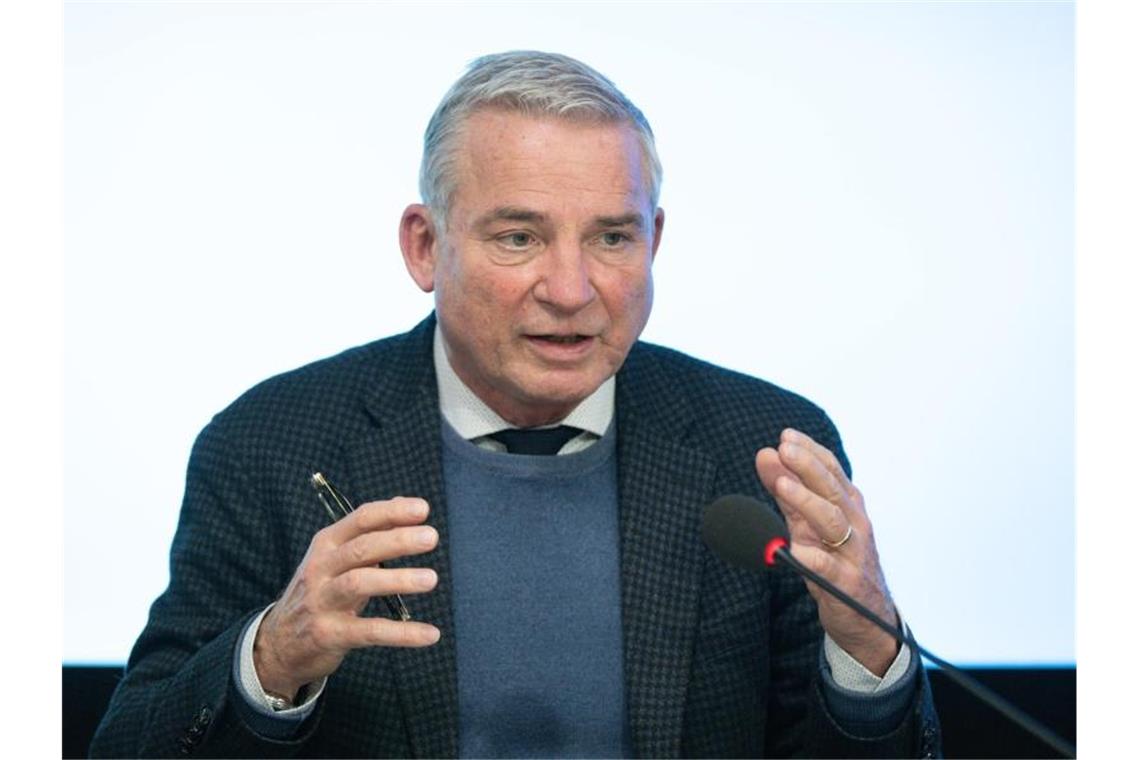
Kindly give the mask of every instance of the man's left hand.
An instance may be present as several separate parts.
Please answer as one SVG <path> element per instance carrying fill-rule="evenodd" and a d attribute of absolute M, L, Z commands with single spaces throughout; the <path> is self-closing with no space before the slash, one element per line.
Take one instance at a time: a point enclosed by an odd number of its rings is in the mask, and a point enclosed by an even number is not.
<path fill-rule="evenodd" d="M 787 520 L 793 556 L 886 620 L 897 625 L 898 620 L 879 562 L 871 526 L 860 491 L 850 482 L 833 453 L 804 434 L 789 428 L 782 432 L 778 449 L 764 448 L 756 453 L 756 470 L 764 486 L 773 496 Z M 809 581 L 808 588 L 817 602 L 822 626 L 835 642 L 871 672 L 881 677 L 898 654 L 898 644 L 894 639 Z"/>

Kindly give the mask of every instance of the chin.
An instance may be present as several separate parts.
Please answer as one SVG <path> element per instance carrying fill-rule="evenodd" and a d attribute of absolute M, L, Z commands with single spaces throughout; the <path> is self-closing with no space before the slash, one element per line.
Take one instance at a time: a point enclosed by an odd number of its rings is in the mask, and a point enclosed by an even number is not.
<path fill-rule="evenodd" d="M 527 404 L 534 407 L 571 407 L 575 406 L 595 391 L 607 378 L 603 378 L 594 383 L 589 379 L 577 379 L 573 381 L 562 381 L 552 378 L 545 378 L 519 385 L 520 397 L 526 399 Z"/>
<path fill-rule="evenodd" d="M 603 368 L 592 368 L 588 370 L 579 369 L 574 371 L 560 370 L 542 370 L 530 385 L 540 393 L 547 394 L 553 397 L 568 398 L 576 396 L 579 400 L 593 393 L 613 373 Z"/>
<path fill-rule="evenodd" d="M 527 403 L 533 406 L 552 406 L 575 405 L 590 395 L 592 389 L 540 386 L 530 386 L 524 392 L 522 397 L 526 399 Z"/>

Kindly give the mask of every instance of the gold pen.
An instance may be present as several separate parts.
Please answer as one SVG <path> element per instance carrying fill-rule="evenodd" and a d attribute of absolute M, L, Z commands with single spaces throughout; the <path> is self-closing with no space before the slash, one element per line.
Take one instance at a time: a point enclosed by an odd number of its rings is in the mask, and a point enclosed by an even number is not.
<path fill-rule="evenodd" d="M 350 514 L 356 508 L 319 472 L 314 472 L 311 476 L 310 481 L 330 518 L 334 522 Z M 399 594 L 382 597 L 390 613 L 402 621 L 411 621 L 411 616 Z M 383 567 L 382 562 L 378 566 Z"/>

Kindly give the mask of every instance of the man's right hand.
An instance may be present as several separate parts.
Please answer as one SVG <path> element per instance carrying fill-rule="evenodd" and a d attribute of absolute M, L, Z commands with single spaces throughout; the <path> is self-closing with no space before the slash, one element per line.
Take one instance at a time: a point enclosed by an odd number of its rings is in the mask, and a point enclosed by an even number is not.
<path fill-rule="evenodd" d="M 425 647 L 438 642 L 441 631 L 427 623 L 358 616 L 371 597 L 432 591 L 438 580 L 434 570 L 423 568 L 388 569 L 376 566 L 383 561 L 432 551 L 439 540 L 434 528 L 422 525 L 430 509 L 423 499 L 399 497 L 386 501 L 365 503 L 341 520 L 315 534 L 305 556 L 284 593 L 262 621 L 254 643 L 254 663 L 260 683 L 267 692 L 293 698 L 300 688 L 334 672 L 350 649 L 372 646 Z"/>

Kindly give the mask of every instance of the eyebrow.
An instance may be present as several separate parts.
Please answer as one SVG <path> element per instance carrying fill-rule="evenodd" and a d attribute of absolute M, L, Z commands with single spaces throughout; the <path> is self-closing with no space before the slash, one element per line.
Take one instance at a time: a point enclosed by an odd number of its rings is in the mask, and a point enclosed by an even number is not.
<path fill-rule="evenodd" d="M 549 221 L 549 217 L 544 213 L 523 207 L 509 206 L 502 206 L 494 209 L 479 217 L 474 226 L 481 227 L 497 221 L 508 221 L 538 223 L 545 223 Z M 614 227 L 643 226 L 643 215 L 634 212 L 613 216 L 606 215 L 598 217 L 594 220 L 597 226 L 609 228 Z"/>
<path fill-rule="evenodd" d="M 540 223 L 548 221 L 548 217 L 543 213 L 522 207 L 510 206 L 496 208 L 478 218 L 475 225 L 481 227 L 496 221 L 510 221 Z"/>
<path fill-rule="evenodd" d="M 631 212 L 626 214 L 615 216 L 603 216 L 596 219 L 597 224 L 602 227 L 616 227 L 637 226 L 639 227 L 643 225 L 643 216 L 638 213 Z"/>

